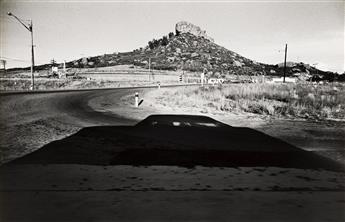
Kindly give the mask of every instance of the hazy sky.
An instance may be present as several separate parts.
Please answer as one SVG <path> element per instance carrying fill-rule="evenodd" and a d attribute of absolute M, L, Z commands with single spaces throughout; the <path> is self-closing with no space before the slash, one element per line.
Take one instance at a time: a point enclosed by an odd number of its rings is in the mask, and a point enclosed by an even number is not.
<path fill-rule="evenodd" d="M 344 1 L 187 1 L 129 1 L 18 1 L 14 0 L 8 1 L 0 0 L 1 38 L 1 58 L 7 58 L 7 67 L 30 66 L 30 33 L 11 17 L 7 16 L 7 10 L 21 18 L 33 20 L 34 27 L 35 57 L 38 64 L 47 63 L 53 58 L 59 62 L 71 60 L 82 57 L 116 52 L 129 51 L 146 45 L 148 41 L 165 35 L 174 30 L 176 22 L 183 20 L 191 22 L 206 30 L 209 35 L 214 38 L 216 43 L 251 59 L 261 62 L 275 64 L 283 61 L 284 57 L 283 51 L 286 42 L 288 46 L 288 60 L 295 61 L 301 61 L 311 64 L 318 63 L 319 68 L 333 71 L 344 72 Z"/>

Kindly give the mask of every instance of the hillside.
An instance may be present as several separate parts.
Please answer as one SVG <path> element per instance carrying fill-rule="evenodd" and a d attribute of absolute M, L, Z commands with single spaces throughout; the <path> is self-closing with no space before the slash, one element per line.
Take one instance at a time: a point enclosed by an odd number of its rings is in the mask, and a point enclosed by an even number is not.
<path fill-rule="evenodd" d="M 259 63 L 244 57 L 215 43 L 213 39 L 206 34 L 200 27 L 187 22 L 178 22 L 175 27 L 175 33 L 171 32 L 167 35 L 159 39 L 153 39 L 144 47 L 128 52 L 108 54 L 92 57 L 86 57 L 66 63 L 67 68 L 90 68 L 120 65 L 134 65 L 148 69 L 151 60 L 150 68 L 162 70 L 184 70 L 200 72 L 207 71 L 209 76 L 221 77 L 226 77 L 233 74 L 240 75 L 262 75 L 283 76 L 283 66 Z M 328 80 L 332 81 L 343 77 L 334 73 L 322 71 L 303 63 L 294 63 L 290 62 L 287 68 L 287 76 L 296 76 L 306 80 L 312 78 L 317 81 L 320 80 Z M 46 69 L 49 64 L 35 68 L 40 69 Z"/>
<path fill-rule="evenodd" d="M 204 69 L 213 74 L 261 74 L 266 67 L 262 64 L 257 63 L 223 47 L 218 45 L 204 35 L 197 36 L 195 31 L 180 31 L 176 29 L 174 34 L 170 32 L 169 37 L 165 36 L 160 39 L 150 41 L 146 47 L 134 50 L 132 52 L 108 54 L 100 56 L 79 59 L 67 65 L 74 67 L 96 67 L 114 65 L 132 64 L 148 68 L 149 58 L 151 59 L 151 69 L 175 70 L 204 71 Z M 199 29 L 199 27 L 189 24 L 194 29 Z M 204 33 L 201 29 L 199 32 Z"/>

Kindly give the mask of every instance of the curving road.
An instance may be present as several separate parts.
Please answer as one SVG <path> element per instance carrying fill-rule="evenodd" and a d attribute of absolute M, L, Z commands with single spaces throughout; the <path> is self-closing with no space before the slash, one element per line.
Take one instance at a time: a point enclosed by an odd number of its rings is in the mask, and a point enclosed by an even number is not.
<path fill-rule="evenodd" d="M 89 104 L 90 101 L 99 97 L 111 96 L 113 101 L 120 100 L 121 97 L 134 94 L 137 91 L 141 92 L 149 89 L 139 88 L 123 88 L 121 89 L 98 89 L 74 91 L 60 91 L 29 93 L 4 93 L 0 94 L 0 128 L 1 132 L 0 139 L 0 163 L 3 163 L 31 152 L 52 141 L 72 134 L 84 127 L 102 125 L 133 125 L 137 121 L 124 118 L 110 112 L 98 111 L 92 108 Z"/>

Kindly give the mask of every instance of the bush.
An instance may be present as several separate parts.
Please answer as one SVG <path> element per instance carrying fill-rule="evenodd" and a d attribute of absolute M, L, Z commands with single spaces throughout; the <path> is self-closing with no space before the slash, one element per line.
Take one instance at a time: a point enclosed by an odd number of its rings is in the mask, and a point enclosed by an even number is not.
<path fill-rule="evenodd" d="M 276 84 L 272 85 L 268 84 L 232 84 L 225 86 L 210 86 L 190 88 L 174 92 L 174 96 L 170 96 L 171 103 L 185 104 L 186 107 L 191 106 L 194 104 L 202 109 L 212 109 L 227 112 L 245 112 L 259 114 L 281 116 L 287 116 L 305 118 L 315 118 L 319 119 L 324 118 L 345 118 L 345 84 L 339 84 L 335 87 L 334 85 L 327 85 L 315 87 L 311 85 Z M 183 101 L 187 96 L 189 102 L 185 103 Z"/>
<path fill-rule="evenodd" d="M 169 42 L 167 36 L 163 36 L 161 43 L 162 46 L 166 46 Z"/>

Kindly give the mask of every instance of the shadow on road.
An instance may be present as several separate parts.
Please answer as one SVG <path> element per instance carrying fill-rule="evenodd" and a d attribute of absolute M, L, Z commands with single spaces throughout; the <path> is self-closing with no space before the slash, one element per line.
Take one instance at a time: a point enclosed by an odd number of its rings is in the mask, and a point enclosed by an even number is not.
<path fill-rule="evenodd" d="M 230 126 L 205 116 L 177 115 L 153 115 L 148 117 L 134 126 L 101 126 L 85 128 L 73 135 L 58 141 L 51 142 L 35 152 L 13 161 L 8 164 L 23 164 L 27 163 L 42 164 L 77 164 L 100 165 L 172 165 L 190 167 L 198 165 L 206 166 L 229 167 L 264 166 L 270 166 L 309 169 L 324 169 L 336 171 L 344 171 L 344 165 L 311 152 L 300 149 L 283 141 L 249 128 Z"/>

